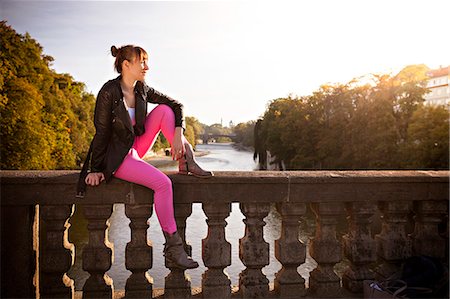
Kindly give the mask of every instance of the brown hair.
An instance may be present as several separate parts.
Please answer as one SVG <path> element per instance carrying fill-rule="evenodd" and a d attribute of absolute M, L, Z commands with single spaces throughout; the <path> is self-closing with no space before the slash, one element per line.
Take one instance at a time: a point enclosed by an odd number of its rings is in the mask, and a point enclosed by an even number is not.
<path fill-rule="evenodd" d="M 147 58 L 148 55 L 146 51 L 142 48 L 137 46 L 131 45 L 127 45 L 119 48 L 118 49 L 115 45 L 111 47 L 111 52 L 112 56 L 116 58 L 115 60 L 114 67 L 117 72 L 120 73 L 122 72 L 122 63 L 126 60 L 132 62 L 137 56 L 140 60 L 141 57 Z"/>

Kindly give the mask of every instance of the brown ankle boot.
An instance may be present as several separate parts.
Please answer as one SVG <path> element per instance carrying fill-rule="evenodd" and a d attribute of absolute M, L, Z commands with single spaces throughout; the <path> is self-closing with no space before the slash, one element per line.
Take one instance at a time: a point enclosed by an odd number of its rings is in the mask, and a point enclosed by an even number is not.
<path fill-rule="evenodd" d="M 176 233 L 170 234 L 166 232 L 163 232 L 166 240 L 165 246 L 164 248 L 165 264 L 167 268 L 191 269 L 199 267 L 198 263 L 188 256 L 184 249 L 183 241 L 177 231 Z"/>
<path fill-rule="evenodd" d="M 188 142 L 185 146 L 186 151 L 184 156 L 183 157 L 179 159 L 179 173 L 182 174 L 187 174 L 191 173 L 193 175 L 197 177 L 203 178 L 207 178 L 213 176 L 214 174 L 210 171 L 206 171 L 201 168 L 197 163 L 194 156 L 194 152 L 191 145 Z"/>

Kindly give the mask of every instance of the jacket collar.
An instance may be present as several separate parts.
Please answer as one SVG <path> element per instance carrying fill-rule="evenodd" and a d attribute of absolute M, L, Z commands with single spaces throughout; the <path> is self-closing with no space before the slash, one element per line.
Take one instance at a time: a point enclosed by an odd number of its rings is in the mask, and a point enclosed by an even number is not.
<path fill-rule="evenodd" d="M 134 91 L 135 93 L 135 117 L 136 122 L 135 127 L 143 127 L 145 119 L 147 109 L 146 108 L 145 94 L 144 89 L 145 83 L 138 81 L 136 84 Z M 128 129 L 132 132 L 135 132 L 128 112 L 125 106 L 123 93 L 121 88 L 120 81 L 123 75 L 119 75 L 118 77 L 113 80 L 115 84 L 118 92 L 118 101 L 119 101 L 118 105 L 115 109 L 117 114 L 122 120 L 125 124 Z"/>

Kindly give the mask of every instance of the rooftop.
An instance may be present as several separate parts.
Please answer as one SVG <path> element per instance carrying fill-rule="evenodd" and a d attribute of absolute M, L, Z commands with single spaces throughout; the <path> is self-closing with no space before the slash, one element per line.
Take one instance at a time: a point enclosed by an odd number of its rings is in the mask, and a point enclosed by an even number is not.
<path fill-rule="evenodd" d="M 427 74 L 430 78 L 434 78 L 438 77 L 447 76 L 449 75 L 449 66 L 445 67 L 441 67 L 438 69 L 434 69 L 427 72 Z"/>

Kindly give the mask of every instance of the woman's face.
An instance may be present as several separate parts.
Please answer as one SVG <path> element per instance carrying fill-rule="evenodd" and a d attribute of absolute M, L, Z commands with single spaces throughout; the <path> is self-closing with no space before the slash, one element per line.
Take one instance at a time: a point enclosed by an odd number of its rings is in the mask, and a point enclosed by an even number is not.
<path fill-rule="evenodd" d="M 143 81 L 144 81 L 146 73 L 149 68 L 147 62 L 148 64 L 148 60 L 147 57 L 141 56 L 143 57 L 139 57 L 137 55 L 133 61 L 129 62 L 129 66 L 127 69 L 129 73 L 133 78 L 134 80 Z"/>

